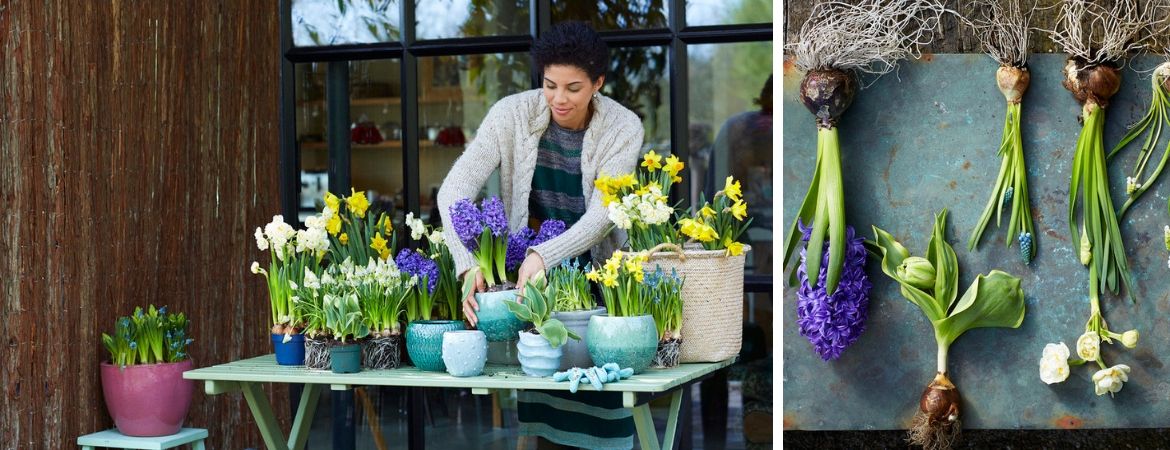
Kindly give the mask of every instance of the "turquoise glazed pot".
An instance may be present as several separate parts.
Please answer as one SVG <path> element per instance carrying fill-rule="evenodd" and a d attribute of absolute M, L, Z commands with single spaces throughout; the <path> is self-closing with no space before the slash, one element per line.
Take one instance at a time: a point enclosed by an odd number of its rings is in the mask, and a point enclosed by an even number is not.
<path fill-rule="evenodd" d="M 524 322 L 520 321 L 507 307 L 503 300 L 516 300 L 517 289 L 504 291 L 475 293 L 475 298 L 480 309 L 475 313 L 478 319 L 476 328 L 483 331 L 490 342 L 512 341 L 516 339 L 517 333 L 524 328 Z"/>
<path fill-rule="evenodd" d="M 337 343 L 330 348 L 331 368 L 333 373 L 356 373 L 360 371 L 361 365 L 361 346 L 357 343 L 353 343 L 343 344 Z"/>
<path fill-rule="evenodd" d="M 651 315 L 632 317 L 612 317 L 606 314 L 590 316 L 586 334 L 587 347 L 593 363 L 599 367 L 611 362 L 616 363 L 622 368 L 633 368 L 634 373 L 642 373 L 651 363 L 657 350 L 658 343 L 656 325 Z"/>
<path fill-rule="evenodd" d="M 481 375 L 486 362 L 487 348 L 487 342 L 485 334 L 479 330 L 468 330 L 466 331 L 445 331 L 442 336 L 442 360 L 449 374 L 458 377 L 467 377 Z"/>
<path fill-rule="evenodd" d="M 559 369 L 564 346 L 553 348 L 544 336 L 528 332 L 519 332 L 519 340 L 517 344 L 518 356 L 522 371 L 529 376 L 540 377 L 552 376 Z"/>
<path fill-rule="evenodd" d="M 421 370 L 442 372 L 447 370 L 442 357 L 443 334 L 448 331 L 465 330 L 463 321 L 439 320 L 421 320 L 408 323 L 406 331 L 406 340 L 407 352 L 414 366 Z"/>

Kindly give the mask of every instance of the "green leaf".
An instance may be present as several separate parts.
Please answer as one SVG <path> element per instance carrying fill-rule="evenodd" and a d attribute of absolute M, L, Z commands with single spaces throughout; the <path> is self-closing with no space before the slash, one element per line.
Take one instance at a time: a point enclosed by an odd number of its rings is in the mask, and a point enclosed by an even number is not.
<path fill-rule="evenodd" d="M 967 330 L 983 327 L 995 327 L 1018 328 L 1022 322 L 1025 314 L 1024 294 L 1020 285 L 1020 279 L 1001 271 L 993 270 L 987 275 L 979 275 L 956 305 L 953 312 L 944 320 L 932 320 L 941 345 L 948 346 Z"/>
<path fill-rule="evenodd" d="M 553 348 L 558 348 L 566 342 L 568 332 L 563 323 L 556 319 L 550 319 L 537 328 L 543 336 L 547 339 Z"/>
<path fill-rule="evenodd" d="M 504 300 L 505 304 L 512 313 L 519 319 L 524 322 L 533 322 L 533 314 L 528 305 L 526 304 L 521 304 L 513 300 Z"/>
<path fill-rule="evenodd" d="M 936 270 L 934 293 L 934 298 L 942 311 L 948 311 L 957 296 L 958 274 L 958 266 L 956 254 L 951 246 L 946 241 L 946 227 L 947 209 L 944 208 L 935 218 L 935 222 L 929 246 L 927 259 L 931 261 Z"/>
<path fill-rule="evenodd" d="M 875 236 L 874 245 L 878 247 L 882 255 L 882 261 L 881 266 L 882 270 L 887 276 L 901 284 L 901 293 L 906 299 L 920 308 L 928 318 L 933 321 L 945 317 L 945 311 L 939 306 L 934 297 L 899 278 L 896 271 L 898 266 L 902 264 L 903 260 L 911 256 L 908 250 L 898 242 L 887 232 L 873 225 Z"/>

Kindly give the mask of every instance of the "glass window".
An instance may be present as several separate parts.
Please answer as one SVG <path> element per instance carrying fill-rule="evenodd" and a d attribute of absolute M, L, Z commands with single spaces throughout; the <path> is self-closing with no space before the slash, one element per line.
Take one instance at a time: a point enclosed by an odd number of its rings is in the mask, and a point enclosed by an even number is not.
<path fill-rule="evenodd" d="M 668 27 L 668 9 L 665 0 L 601 0 L 593 1 L 571 0 L 553 0 L 552 5 L 551 18 L 554 23 L 564 21 L 577 20 L 591 23 L 596 30 L 618 30 L 664 28 Z"/>
<path fill-rule="evenodd" d="M 295 46 L 327 46 L 349 44 L 391 42 L 400 40 L 400 9 L 398 0 L 292 0 L 291 11 L 291 21 L 293 33 L 293 42 Z"/>
<path fill-rule="evenodd" d="M 296 130 L 297 142 L 300 153 L 300 192 L 298 205 L 300 221 L 320 210 L 324 193 L 328 188 L 328 156 L 326 138 L 325 82 L 326 63 L 305 63 L 295 65 Z"/>
<path fill-rule="evenodd" d="M 603 93 L 617 101 L 637 114 L 641 118 L 645 128 L 644 149 L 657 149 L 661 154 L 670 150 L 670 117 L 669 98 L 670 86 L 668 72 L 667 47 L 626 47 L 611 49 L 611 63 L 602 89 Z"/>
<path fill-rule="evenodd" d="M 772 275 L 772 207 L 773 135 L 771 77 L 773 42 L 754 42 L 750 43 L 695 45 L 688 47 L 689 92 L 689 142 L 692 189 L 692 202 L 696 202 L 701 191 L 709 200 L 717 190 L 722 190 L 726 177 L 731 174 L 739 181 L 752 223 L 741 240 L 753 247 L 746 261 L 748 273 Z M 746 295 L 745 318 L 761 327 L 767 338 L 757 345 L 770 348 L 772 305 L 770 293 L 755 293 Z"/>
<path fill-rule="evenodd" d="M 688 26 L 739 24 L 760 23 L 771 23 L 773 15 L 772 0 L 686 0 L 686 21 Z"/>
<path fill-rule="evenodd" d="M 349 83 L 350 105 L 349 109 L 351 160 L 351 184 L 354 188 L 366 190 L 373 209 L 388 211 L 400 210 L 404 203 L 401 196 L 403 174 L 402 163 L 402 147 L 401 72 L 400 59 L 388 60 L 354 61 L 349 62 Z"/>
<path fill-rule="evenodd" d="M 526 35 L 530 33 L 529 18 L 529 0 L 488 1 L 484 0 L 416 0 L 417 39 L 434 39 L 501 35 Z"/>
<path fill-rule="evenodd" d="M 424 221 L 438 222 L 434 201 L 434 195 L 456 159 L 462 154 L 466 144 L 473 139 L 481 122 L 492 105 L 502 97 L 530 89 L 530 56 L 526 53 L 501 53 L 480 55 L 427 57 L 419 58 L 419 88 L 420 160 L 419 169 L 421 215 Z"/>

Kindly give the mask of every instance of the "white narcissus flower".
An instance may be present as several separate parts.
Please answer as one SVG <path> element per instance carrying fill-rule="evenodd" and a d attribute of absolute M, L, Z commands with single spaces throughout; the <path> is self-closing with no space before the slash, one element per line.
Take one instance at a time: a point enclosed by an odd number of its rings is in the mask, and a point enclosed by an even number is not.
<path fill-rule="evenodd" d="M 256 244 L 259 250 L 263 251 L 267 251 L 269 248 L 269 243 L 263 232 L 260 227 L 257 227 L 255 233 Z"/>
<path fill-rule="evenodd" d="M 320 288 L 320 281 L 316 275 L 310 270 L 306 267 L 304 272 L 303 283 L 304 287 L 315 290 Z"/>
<path fill-rule="evenodd" d="M 332 219 L 336 212 L 333 208 L 327 206 L 322 209 L 321 217 L 323 222 L 327 222 L 328 220 Z"/>
<path fill-rule="evenodd" d="M 411 232 L 412 239 L 417 240 L 421 239 L 426 233 L 425 225 L 422 220 L 414 217 L 413 212 L 409 212 L 406 217 L 405 222 Z"/>
<path fill-rule="evenodd" d="M 1119 364 L 1108 368 L 1097 371 L 1092 378 L 1095 385 L 1095 393 L 1102 396 L 1106 393 L 1114 394 L 1122 389 L 1124 383 L 1128 381 L 1128 374 L 1131 370 L 1129 366 L 1123 364 Z"/>
<path fill-rule="evenodd" d="M 298 284 L 294 281 L 293 280 L 289 280 L 289 286 L 292 291 L 300 290 Z"/>
<path fill-rule="evenodd" d="M 619 229 L 630 229 L 632 226 L 632 222 L 622 203 L 614 202 L 608 206 L 608 217 Z"/>
<path fill-rule="evenodd" d="M 331 285 L 335 285 L 337 284 L 335 280 L 329 273 L 325 273 L 321 278 L 320 281 L 322 285 L 330 286 Z"/>
<path fill-rule="evenodd" d="M 253 274 L 259 274 L 261 273 L 261 269 L 258 262 L 255 261 L 251 263 L 250 269 Z"/>
<path fill-rule="evenodd" d="M 1100 348 L 1100 335 L 1094 331 L 1087 331 L 1079 337 L 1077 341 L 1077 356 L 1086 361 L 1095 361 L 1099 358 Z"/>
<path fill-rule="evenodd" d="M 636 208 L 639 216 L 642 222 L 648 224 L 657 224 L 654 220 L 655 216 L 655 211 L 654 204 L 645 201 L 638 203 Z"/>
<path fill-rule="evenodd" d="M 1059 344 L 1050 343 L 1046 345 L 1040 363 L 1040 377 L 1043 382 L 1047 384 L 1059 383 L 1066 380 L 1070 372 L 1068 362 L 1068 358 L 1070 354 L 1069 348 L 1062 342 Z"/>
<path fill-rule="evenodd" d="M 428 237 L 429 241 L 434 244 L 440 244 L 444 243 L 444 239 L 443 234 L 441 229 L 434 229 Z"/>
<path fill-rule="evenodd" d="M 326 226 L 326 221 L 323 217 L 316 215 L 306 218 L 305 224 L 307 228 L 312 229 L 319 229 L 324 230 Z"/>

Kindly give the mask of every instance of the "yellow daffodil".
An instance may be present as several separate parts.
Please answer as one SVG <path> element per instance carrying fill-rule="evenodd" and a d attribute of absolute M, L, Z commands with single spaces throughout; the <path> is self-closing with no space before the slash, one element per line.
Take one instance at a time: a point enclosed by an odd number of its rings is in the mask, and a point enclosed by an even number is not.
<path fill-rule="evenodd" d="M 351 195 L 346 200 L 347 207 L 359 218 L 364 218 L 366 211 L 370 205 L 364 191 L 360 192 L 357 192 L 351 187 Z"/>
<path fill-rule="evenodd" d="M 671 155 L 666 158 L 665 164 L 663 170 L 673 176 L 680 172 L 685 166 L 675 155 Z"/>
<path fill-rule="evenodd" d="M 625 188 L 632 188 L 638 186 L 638 181 L 633 173 L 628 173 L 614 180 L 615 186 L 616 186 L 615 191 Z"/>
<path fill-rule="evenodd" d="M 741 196 L 742 194 L 740 182 L 734 180 L 732 176 L 728 176 L 725 181 L 725 186 L 723 190 L 724 194 L 730 199 L 737 202 L 741 200 Z"/>
<path fill-rule="evenodd" d="M 335 213 L 339 211 L 340 203 L 340 199 L 335 195 L 329 192 L 326 192 L 324 199 L 326 206 L 332 209 Z"/>
<path fill-rule="evenodd" d="M 387 251 L 387 240 L 383 238 L 380 232 L 377 232 L 371 242 L 370 247 L 380 253 Z"/>
<path fill-rule="evenodd" d="M 737 220 L 742 221 L 746 218 L 746 203 L 742 201 L 736 201 L 730 208 L 731 213 Z"/>
<path fill-rule="evenodd" d="M 701 216 L 705 218 L 710 218 L 714 216 L 715 215 L 715 211 L 714 210 L 710 208 L 709 204 L 705 204 L 701 210 L 700 211 Z"/>
<path fill-rule="evenodd" d="M 662 156 L 656 154 L 654 150 L 652 150 L 645 155 L 644 154 L 643 161 L 641 166 L 647 168 L 649 172 L 653 172 L 658 169 L 663 167 L 661 163 L 662 159 Z"/>
<path fill-rule="evenodd" d="M 647 185 L 640 188 L 635 191 L 634 190 L 634 194 L 640 196 L 650 193 L 650 186 Z"/>
<path fill-rule="evenodd" d="M 718 233 L 710 226 L 704 224 L 698 238 L 702 242 L 710 242 L 715 240 L 719 238 Z"/>
<path fill-rule="evenodd" d="M 682 178 L 678 176 L 671 176 L 671 182 L 674 183 L 678 183 L 682 181 Z"/>
<path fill-rule="evenodd" d="M 347 233 L 342 233 L 339 238 L 340 243 L 344 245 L 347 245 L 349 241 L 349 238 Z"/>
<path fill-rule="evenodd" d="M 600 176 L 594 180 L 594 187 L 600 191 L 604 194 L 612 194 L 613 192 L 612 188 L 613 182 L 613 178 L 604 175 Z"/>
<path fill-rule="evenodd" d="M 332 236 L 336 236 L 341 229 L 342 221 L 338 214 L 334 214 L 326 223 L 326 229 L 328 233 Z"/>
<path fill-rule="evenodd" d="M 616 272 L 607 272 L 602 276 L 602 284 L 607 287 L 613 287 L 617 286 L 617 276 Z"/>
<path fill-rule="evenodd" d="M 391 254 L 391 251 L 387 248 L 382 250 L 379 253 L 379 257 L 383 260 L 388 260 Z"/>
<path fill-rule="evenodd" d="M 643 283 L 644 277 L 644 272 L 641 270 L 639 270 L 631 273 L 632 278 L 639 283 Z"/>
<path fill-rule="evenodd" d="M 616 271 L 620 266 L 623 254 L 620 250 L 616 250 L 613 254 L 610 259 L 605 262 L 604 267 L 606 271 Z"/>
<path fill-rule="evenodd" d="M 591 270 L 585 274 L 586 279 L 593 282 L 601 282 L 601 274 L 596 270 Z"/>
<path fill-rule="evenodd" d="M 642 265 L 639 259 L 635 256 L 630 258 L 627 258 L 624 264 L 625 271 L 631 274 L 635 274 L 640 275 L 642 272 Z"/>
<path fill-rule="evenodd" d="M 608 207 L 612 203 L 618 200 L 616 196 L 610 193 L 606 192 L 602 194 L 602 205 Z"/>
<path fill-rule="evenodd" d="M 724 243 L 726 248 L 729 255 L 734 256 L 738 256 L 743 254 L 744 244 L 739 242 L 728 242 L 729 239 L 725 239 Z"/>

